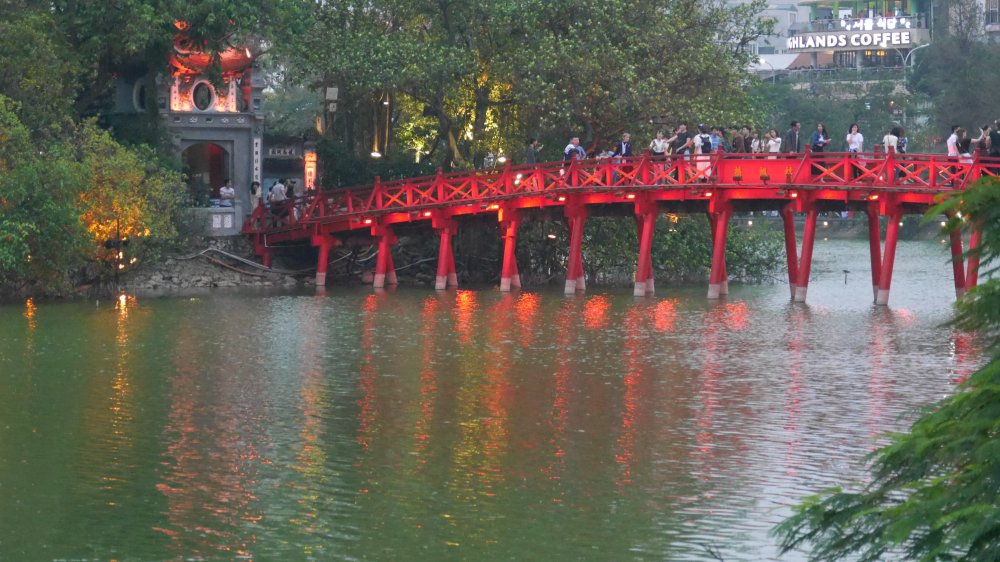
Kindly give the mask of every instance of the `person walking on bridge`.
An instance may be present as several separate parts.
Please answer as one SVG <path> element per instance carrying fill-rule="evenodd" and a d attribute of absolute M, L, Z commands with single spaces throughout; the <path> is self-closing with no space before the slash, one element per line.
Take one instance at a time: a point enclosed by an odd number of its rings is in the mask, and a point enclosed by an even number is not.
<path fill-rule="evenodd" d="M 540 151 L 543 147 L 536 138 L 532 137 L 528 139 L 525 150 L 525 163 L 533 165 L 538 163 L 538 158 Z"/>
<path fill-rule="evenodd" d="M 801 152 L 800 132 L 801 126 L 798 121 L 792 121 L 790 129 L 785 134 L 781 146 L 784 153 L 797 153 Z"/>
<path fill-rule="evenodd" d="M 580 145 L 580 138 L 576 136 L 571 138 L 569 143 L 564 150 L 563 157 L 564 161 L 581 160 L 586 158 L 586 152 Z"/>

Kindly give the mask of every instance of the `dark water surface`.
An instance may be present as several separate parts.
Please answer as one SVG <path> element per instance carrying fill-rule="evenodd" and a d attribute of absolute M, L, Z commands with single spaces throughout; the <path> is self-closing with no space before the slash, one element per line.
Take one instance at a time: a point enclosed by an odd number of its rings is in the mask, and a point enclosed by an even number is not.
<path fill-rule="evenodd" d="M 503 295 L 492 289 L 468 291 L 329 289 L 326 295 L 216 292 L 193 298 L 129 298 L 123 303 L 42 304 L 0 308 L 0 560 L 137 560 L 249 558 L 263 560 L 709 560 L 759 560 L 776 558 L 775 542 L 768 533 L 798 497 L 863 475 L 860 459 L 889 431 L 904 428 L 916 409 L 945 396 L 983 361 L 971 338 L 945 327 L 954 297 L 945 251 L 937 242 L 900 242 L 889 307 L 873 307 L 866 241 L 818 241 L 808 305 L 791 305 L 787 285 L 735 286 L 726 301 L 708 302 L 703 288 L 660 288 L 655 297 L 635 299 L 628 290 L 600 291 L 570 298 L 549 290 Z"/>

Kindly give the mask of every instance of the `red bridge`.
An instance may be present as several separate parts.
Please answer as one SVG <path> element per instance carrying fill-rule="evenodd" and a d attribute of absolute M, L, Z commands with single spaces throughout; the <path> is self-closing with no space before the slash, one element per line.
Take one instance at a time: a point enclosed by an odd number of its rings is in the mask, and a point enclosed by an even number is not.
<path fill-rule="evenodd" d="M 890 153 L 818 153 L 763 155 L 725 154 L 558 162 L 451 173 L 367 185 L 302 197 L 271 207 L 259 206 L 246 221 L 242 231 L 253 240 L 256 254 L 268 265 L 275 249 L 293 242 L 307 241 L 319 249 L 316 283 L 325 284 L 330 249 L 342 244 L 346 235 L 369 234 L 378 245 L 374 287 L 397 283 L 390 247 L 397 241 L 392 228 L 402 223 L 424 223 L 438 233 L 440 240 L 436 289 L 458 286 L 451 238 L 457 233 L 457 216 L 494 214 L 502 226 L 504 245 L 500 290 L 521 287 L 515 253 L 518 226 L 524 210 L 561 206 L 569 225 L 570 243 L 565 289 L 568 294 L 586 289 L 581 252 L 584 222 L 592 205 L 627 205 L 635 210 L 639 242 L 634 294 L 641 296 L 654 291 L 651 251 L 655 221 L 659 212 L 706 212 L 712 228 L 713 255 L 707 298 L 718 298 L 728 292 L 725 253 L 728 223 L 734 211 L 777 210 L 783 219 L 791 299 L 802 302 L 806 299 L 818 213 L 826 211 L 864 211 L 868 218 L 874 300 L 887 305 L 900 220 L 904 214 L 922 214 L 944 194 L 960 191 L 979 177 L 1000 175 L 1000 158 L 952 158 L 936 155 Z M 961 234 L 950 236 L 956 294 L 961 295 L 977 282 L 978 262 L 972 257 L 964 264 Z M 806 214 L 800 251 L 795 236 L 794 213 Z M 884 247 L 881 242 L 879 216 L 888 216 Z M 979 244 L 979 232 L 973 229 L 970 246 Z"/>

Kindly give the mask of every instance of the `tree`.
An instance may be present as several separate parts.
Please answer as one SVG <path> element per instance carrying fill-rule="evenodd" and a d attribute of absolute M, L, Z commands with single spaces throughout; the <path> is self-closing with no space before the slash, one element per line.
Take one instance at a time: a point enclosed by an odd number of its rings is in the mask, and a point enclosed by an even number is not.
<path fill-rule="evenodd" d="M 732 7 L 719 0 L 673 0 L 668 2 L 609 0 L 581 0 L 568 5 L 534 0 L 446 0 L 430 3 L 407 0 L 382 0 L 376 3 L 357 1 L 316 4 L 314 28 L 306 35 L 291 73 L 301 79 L 341 88 L 335 127 L 326 130 L 341 137 L 348 148 L 363 153 L 383 128 L 379 104 L 388 104 L 390 132 L 412 121 L 432 120 L 435 129 L 428 137 L 406 139 L 414 144 L 396 149 L 428 151 L 445 167 L 478 165 L 486 153 L 518 154 L 526 136 L 552 136 L 563 139 L 576 130 L 594 147 L 626 130 L 648 130 L 650 117 L 699 118 L 725 123 L 743 121 L 750 113 L 744 89 L 748 82 L 749 44 L 769 27 L 757 17 L 765 2 Z"/>
<path fill-rule="evenodd" d="M 982 4 L 974 0 L 954 0 L 946 3 L 938 2 L 938 13 L 943 15 L 936 24 L 934 42 L 917 57 L 917 64 L 910 80 L 917 91 L 929 96 L 933 105 L 933 123 L 940 139 L 938 145 L 939 151 L 951 126 L 959 125 L 968 129 L 973 137 L 978 127 L 995 119 L 995 92 L 1000 91 L 1000 75 L 995 72 L 983 72 L 982 61 L 1000 59 L 1000 45 L 983 38 Z"/>
<path fill-rule="evenodd" d="M 995 500 L 1000 492 L 1000 364 L 1000 278 L 992 276 L 959 301 L 955 325 L 960 329 L 977 331 L 991 354 L 990 361 L 960 386 L 955 395 L 944 400 L 914 423 L 909 432 L 894 436 L 890 444 L 872 454 L 871 481 L 847 491 L 838 487 L 808 499 L 776 531 L 785 552 L 807 544 L 812 545 L 811 560 L 879 560 L 892 553 L 914 560 L 996 560 L 1000 555 L 1000 507 Z M 1000 255 L 1000 180 L 984 180 L 929 212 L 962 211 L 947 225 L 950 230 L 981 227 L 982 242 L 976 251 L 981 257 L 981 279 L 997 271 L 996 263 Z"/>

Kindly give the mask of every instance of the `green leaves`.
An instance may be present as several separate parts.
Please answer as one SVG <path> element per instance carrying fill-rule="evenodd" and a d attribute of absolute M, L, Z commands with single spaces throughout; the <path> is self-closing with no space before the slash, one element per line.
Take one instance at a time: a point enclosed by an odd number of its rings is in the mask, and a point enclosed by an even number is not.
<path fill-rule="evenodd" d="M 342 87 L 337 119 L 343 140 L 365 155 L 370 144 L 356 139 L 374 128 L 372 101 L 384 92 L 422 107 L 419 113 L 399 111 L 394 115 L 393 127 L 431 116 L 437 123 L 431 136 L 396 145 L 396 150 L 430 150 L 444 166 L 478 164 L 486 153 L 518 154 L 526 137 L 555 137 L 561 142 L 578 133 L 591 148 L 611 142 L 625 129 L 652 136 L 651 117 L 663 115 L 673 120 L 696 118 L 728 124 L 744 121 L 751 113 L 744 89 L 749 51 L 742 47 L 769 28 L 755 17 L 765 4 L 760 0 L 733 8 L 720 0 L 654 2 L 614 0 L 580 0 L 569 5 L 535 0 L 479 0 L 429 3 L 406 0 L 381 0 L 377 3 L 350 1 L 316 5 L 314 28 L 302 38 L 296 57 L 287 62 L 296 78 L 319 77 L 324 84 Z"/>

